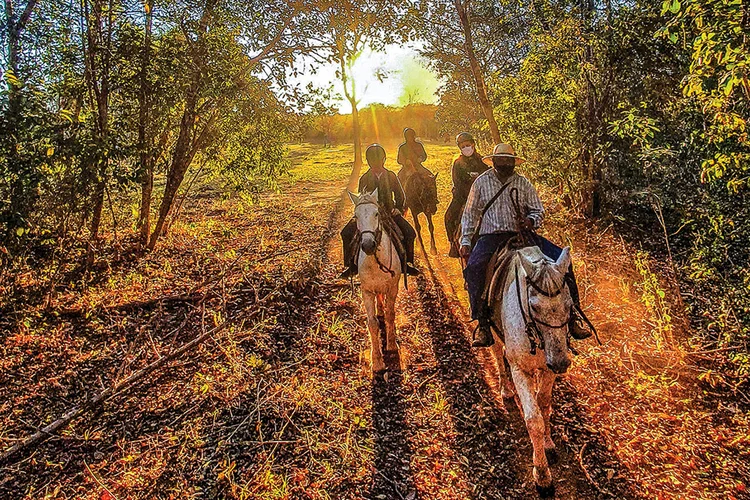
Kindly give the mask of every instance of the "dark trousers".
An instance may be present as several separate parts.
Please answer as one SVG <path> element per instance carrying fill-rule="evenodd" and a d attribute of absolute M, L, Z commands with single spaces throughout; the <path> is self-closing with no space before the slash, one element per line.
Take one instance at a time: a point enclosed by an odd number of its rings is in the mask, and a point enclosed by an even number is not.
<path fill-rule="evenodd" d="M 464 272 L 464 276 L 467 286 L 470 300 L 472 319 L 485 319 L 490 317 L 491 312 L 482 299 L 482 293 L 485 286 L 487 266 L 494 253 L 508 242 L 516 233 L 510 232 L 481 235 L 473 248 Z M 537 235 L 533 235 L 534 242 L 545 255 L 555 260 L 560 256 L 562 249 L 545 238 Z M 574 304 L 579 305 L 579 292 L 571 265 L 565 277 Z"/>
<path fill-rule="evenodd" d="M 343 246 L 344 263 L 356 269 L 356 265 L 353 244 L 357 231 L 356 219 L 351 219 L 344 227 L 341 231 L 341 235 Z M 416 236 L 416 232 L 405 218 L 401 215 L 393 216 L 394 221 L 404 235 L 404 245 L 406 253 L 407 262 L 414 263 L 414 244 Z"/>

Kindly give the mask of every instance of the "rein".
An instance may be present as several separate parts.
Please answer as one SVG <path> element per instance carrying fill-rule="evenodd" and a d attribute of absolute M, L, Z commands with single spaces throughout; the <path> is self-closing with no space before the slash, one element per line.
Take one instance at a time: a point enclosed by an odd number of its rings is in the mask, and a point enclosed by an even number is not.
<path fill-rule="evenodd" d="M 570 316 L 562 323 L 558 325 L 549 324 L 534 316 L 533 309 L 530 304 L 530 290 L 532 288 L 547 297 L 554 297 L 560 294 L 567 285 L 564 281 L 562 286 L 553 292 L 548 292 L 544 290 L 527 275 L 526 278 L 526 307 L 528 314 L 524 308 L 520 290 L 519 267 L 520 263 L 516 263 L 515 276 L 515 286 L 517 298 L 526 327 L 526 331 L 530 344 L 530 351 L 531 355 L 535 355 L 538 347 L 542 350 L 545 348 L 543 335 L 538 325 L 541 325 L 552 330 L 562 329 L 569 323 Z"/>
<path fill-rule="evenodd" d="M 377 228 L 375 231 L 371 230 L 360 231 L 360 237 L 365 234 L 372 234 L 375 240 L 375 244 L 376 248 L 375 251 L 372 255 L 381 271 L 387 273 L 392 277 L 394 277 L 395 273 L 392 268 L 393 252 L 389 252 L 390 256 L 390 261 L 388 266 L 385 266 L 378 257 L 377 250 L 380 246 L 383 230 L 382 223 L 379 219 Z M 357 206 L 367 204 L 372 204 L 379 207 L 378 203 L 368 201 L 357 204 Z"/>

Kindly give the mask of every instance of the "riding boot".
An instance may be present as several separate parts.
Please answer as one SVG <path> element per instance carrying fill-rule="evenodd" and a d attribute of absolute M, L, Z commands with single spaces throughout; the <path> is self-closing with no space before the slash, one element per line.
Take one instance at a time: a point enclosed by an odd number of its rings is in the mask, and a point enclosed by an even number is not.
<path fill-rule="evenodd" d="M 568 326 L 569 326 L 569 330 L 572 337 L 577 340 L 584 340 L 592 336 L 592 333 L 590 329 L 583 319 L 582 315 L 576 305 L 571 308 L 571 314 Z"/>
<path fill-rule="evenodd" d="M 480 318 L 478 324 L 473 333 L 473 338 L 472 347 L 479 348 L 492 346 L 495 342 L 492 332 L 491 320 L 488 318 Z"/>
<path fill-rule="evenodd" d="M 406 267 L 406 274 L 410 276 L 416 276 L 421 274 L 421 271 L 415 267 L 412 263 L 407 262 Z"/>
<path fill-rule="evenodd" d="M 351 265 L 345 269 L 338 277 L 340 279 L 348 279 L 356 275 L 357 273 L 357 268 L 355 265 Z"/>

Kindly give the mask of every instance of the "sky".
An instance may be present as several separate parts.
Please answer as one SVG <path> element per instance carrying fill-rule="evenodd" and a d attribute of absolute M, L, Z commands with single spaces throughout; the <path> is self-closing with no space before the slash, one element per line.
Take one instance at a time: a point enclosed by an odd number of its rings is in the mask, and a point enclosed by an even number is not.
<path fill-rule="evenodd" d="M 375 103 L 398 106 L 408 104 L 411 96 L 412 102 L 437 103 L 436 92 L 441 83 L 437 76 L 429 69 L 413 47 L 398 45 L 388 45 L 384 51 L 374 52 L 367 49 L 356 62 L 353 68 L 360 108 Z M 351 107 L 344 97 L 342 84 L 336 77 L 336 64 L 320 65 L 314 61 L 302 59 L 299 64 L 307 70 L 302 74 L 290 79 L 292 83 L 298 83 L 303 89 L 309 82 L 317 87 L 326 88 L 333 82 L 335 92 L 340 95 L 339 112 L 344 114 L 351 113 Z M 315 74 L 308 70 L 312 64 L 318 68 Z M 377 78 L 376 73 L 388 75 L 381 81 Z"/>

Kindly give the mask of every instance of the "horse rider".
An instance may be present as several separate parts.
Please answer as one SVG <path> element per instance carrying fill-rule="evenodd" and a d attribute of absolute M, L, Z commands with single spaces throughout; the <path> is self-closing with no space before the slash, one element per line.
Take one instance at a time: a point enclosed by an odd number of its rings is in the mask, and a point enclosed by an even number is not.
<path fill-rule="evenodd" d="M 462 218 L 461 256 L 468 259 L 464 274 L 468 289 L 473 320 L 478 320 L 478 325 L 474 332 L 473 347 L 488 347 L 494 343 L 491 327 L 498 329 L 502 326 L 492 324 L 490 308 L 482 298 L 486 279 L 486 268 L 494 253 L 505 246 L 511 239 L 519 235 L 519 229 L 529 236 L 545 255 L 556 260 L 563 250 L 546 239 L 532 232 L 542 224 L 544 210 L 537 192 L 527 178 L 514 172 L 515 167 L 525 161 L 517 156 L 509 144 L 498 144 L 491 155 L 483 156 L 483 162 L 492 168 L 477 177 L 470 190 Z M 583 324 L 578 289 L 571 267 L 565 277 L 573 302 L 569 330 L 574 339 L 580 340 L 590 337 L 593 333 Z M 479 236 L 473 248 L 471 242 L 476 231 Z M 509 194 L 517 191 L 517 205 Z M 517 218 L 518 209 L 522 212 L 522 221 Z M 506 192 L 498 197 L 494 196 L 502 189 Z"/>
<path fill-rule="evenodd" d="M 402 215 L 405 207 L 405 194 L 401 184 L 395 173 L 385 168 L 386 152 L 380 144 L 372 144 L 366 150 L 366 159 L 370 168 L 359 179 L 359 193 L 378 191 L 379 205 L 389 214 L 404 236 L 404 244 L 406 255 L 406 272 L 410 275 L 416 275 L 420 272 L 413 266 L 414 258 L 414 244 L 416 233 L 410 224 Z M 357 231 L 357 225 L 356 220 L 352 218 L 341 231 L 343 246 L 344 263 L 348 266 L 339 277 L 348 278 L 358 273 L 354 242 Z"/>
<path fill-rule="evenodd" d="M 446 232 L 451 245 L 449 256 L 455 258 L 459 257 L 460 223 L 463 210 L 472 184 L 477 177 L 489 168 L 482 160 L 482 156 L 476 151 L 475 140 L 469 132 L 462 132 L 456 136 L 456 143 L 461 153 L 454 160 L 451 171 L 453 184 L 452 191 L 452 200 L 446 211 L 444 219 Z"/>
<path fill-rule="evenodd" d="M 403 132 L 405 141 L 398 147 L 397 161 L 402 167 L 399 171 L 398 176 L 404 186 L 414 174 L 425 176 L 432 176 L 432 173 L 421 164 L 427 159 L 427 155 L 424 146 L 421 142 L 416 140 L 416 133 L 413 129 L 406 127 Z"/>

